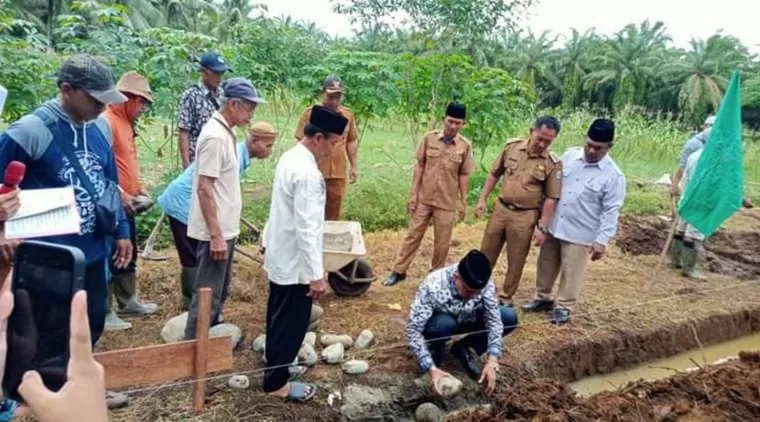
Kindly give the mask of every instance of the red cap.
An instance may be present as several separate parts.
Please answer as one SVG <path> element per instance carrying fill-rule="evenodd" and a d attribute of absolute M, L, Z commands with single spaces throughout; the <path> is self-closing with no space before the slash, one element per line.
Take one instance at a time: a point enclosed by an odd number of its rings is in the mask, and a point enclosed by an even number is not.
<path fill-rule="evenodd" d="M 25 174 L 25 164 L 21 162 L 17 161 L 11 161 L 6 169 L 3 181 L 3 186 L 11 186 L 15 187 L 19 185 L 23 179 Z"/>

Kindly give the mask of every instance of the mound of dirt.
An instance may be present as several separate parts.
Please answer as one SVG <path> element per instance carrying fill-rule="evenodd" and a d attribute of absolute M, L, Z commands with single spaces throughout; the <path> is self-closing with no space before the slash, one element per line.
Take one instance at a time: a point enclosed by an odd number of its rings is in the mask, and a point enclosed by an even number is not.
<path fill-rule="evenodd" d="M 621 421 L 739 421 L 760 420 L 760 391 L 757 386 L 760 375 L 760 353 L 741 353 L 740 360 L 659 381 L 633 383 L 618 391 L 599 394 L 587 399 L 581 399 L 566 386 L 550 380 L 527 381 L 513 385 L 513 391 L 497 397 L 490 411 L 482 410 L 462 412 L 446 420 L 452 422 L 479 421 L 543 421 L 548 422 Z"/>
<path fill-rule="evenodd" d="M 720 229 L 705 241 L 701 261 L 705 270 L 716 273 L 733 276 L 742 279 L 751 279 L 760 276 L 760 256 L 756 253 L 760 248 L 760 233 L 747 231 L 732 231 Z M 669 222 L 660 217 L 655 216 L 623 217 L 619 223 L 616 243 L 624 252 L 635 256 L 642 255 L 659 255 L 666 242 L 669 231 Z"/>

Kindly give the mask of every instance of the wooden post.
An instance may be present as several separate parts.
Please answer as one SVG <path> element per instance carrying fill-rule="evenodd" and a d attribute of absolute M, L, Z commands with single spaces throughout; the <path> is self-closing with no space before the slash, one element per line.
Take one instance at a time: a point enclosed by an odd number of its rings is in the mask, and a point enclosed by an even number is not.
<path fill-rule="evenodd" d="M 201 413 L 205 404 L 207 363 L 208 358 L 209 340 L 208 334 L 210 325 L 212 292 L 210 288 L 205 287 L 198 290 L 198 307 L 196 331 L 195 364 L 194 374 L 196 381 L 193 387 L 193 410 L 196 415 Z"/>

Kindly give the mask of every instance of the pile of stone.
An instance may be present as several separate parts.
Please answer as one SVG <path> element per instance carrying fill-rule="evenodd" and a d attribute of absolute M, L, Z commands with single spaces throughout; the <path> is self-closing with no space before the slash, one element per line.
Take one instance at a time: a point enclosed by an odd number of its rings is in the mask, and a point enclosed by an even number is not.
<path fill-rule="evenodd" d="M 328 364 L 342 364 L 347 349 L 362 350 L 369 348 L 374 343 L 374 334 L 369 330 L 363 330 L 355 341 L 350 335 L 343 335 L 325 334 L 319 337 L 319 344 L 322 348 L 321 352 L 317 354 L 317 333 L 324 311 L 319 305 L 313 305 L 310 320 L 309 328 L 294 363 L 290 368 L 291 376 L 296 377 L 304 374 L 308 369 L 321 361 Z M 348 374 L 357 375 L 366 373 L 369 369 L 368 362 L 361 360 L 351 360 L 343 363 L 343 371 Z M 263 333 L 254 340 L 252 346 L 254 351 L 262 354 L 262 360 L 266 365 L 266 337 Z"/>

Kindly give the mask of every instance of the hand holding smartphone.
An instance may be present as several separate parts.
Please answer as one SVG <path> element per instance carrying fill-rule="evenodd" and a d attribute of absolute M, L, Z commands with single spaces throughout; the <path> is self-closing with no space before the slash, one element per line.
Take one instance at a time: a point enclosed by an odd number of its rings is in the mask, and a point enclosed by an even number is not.
<path fill-rule="evenodd" d="M 65 246 L 34 241 L 25 241 L 17 248 L 11 287 L 15 305 L 8 322 L 7 349 L 3 387 L 6 397 L 23 402 L 18 390 L 27 371 L 36 371 L 47 388 L 52 391 L 59 391 L 67 381 L 67 369 L 70 353 L 69 346 L 71 310 L 71 304 L 75 293 L 84 288 L 85 261 L 82 252 L 78 249 Z"/>

